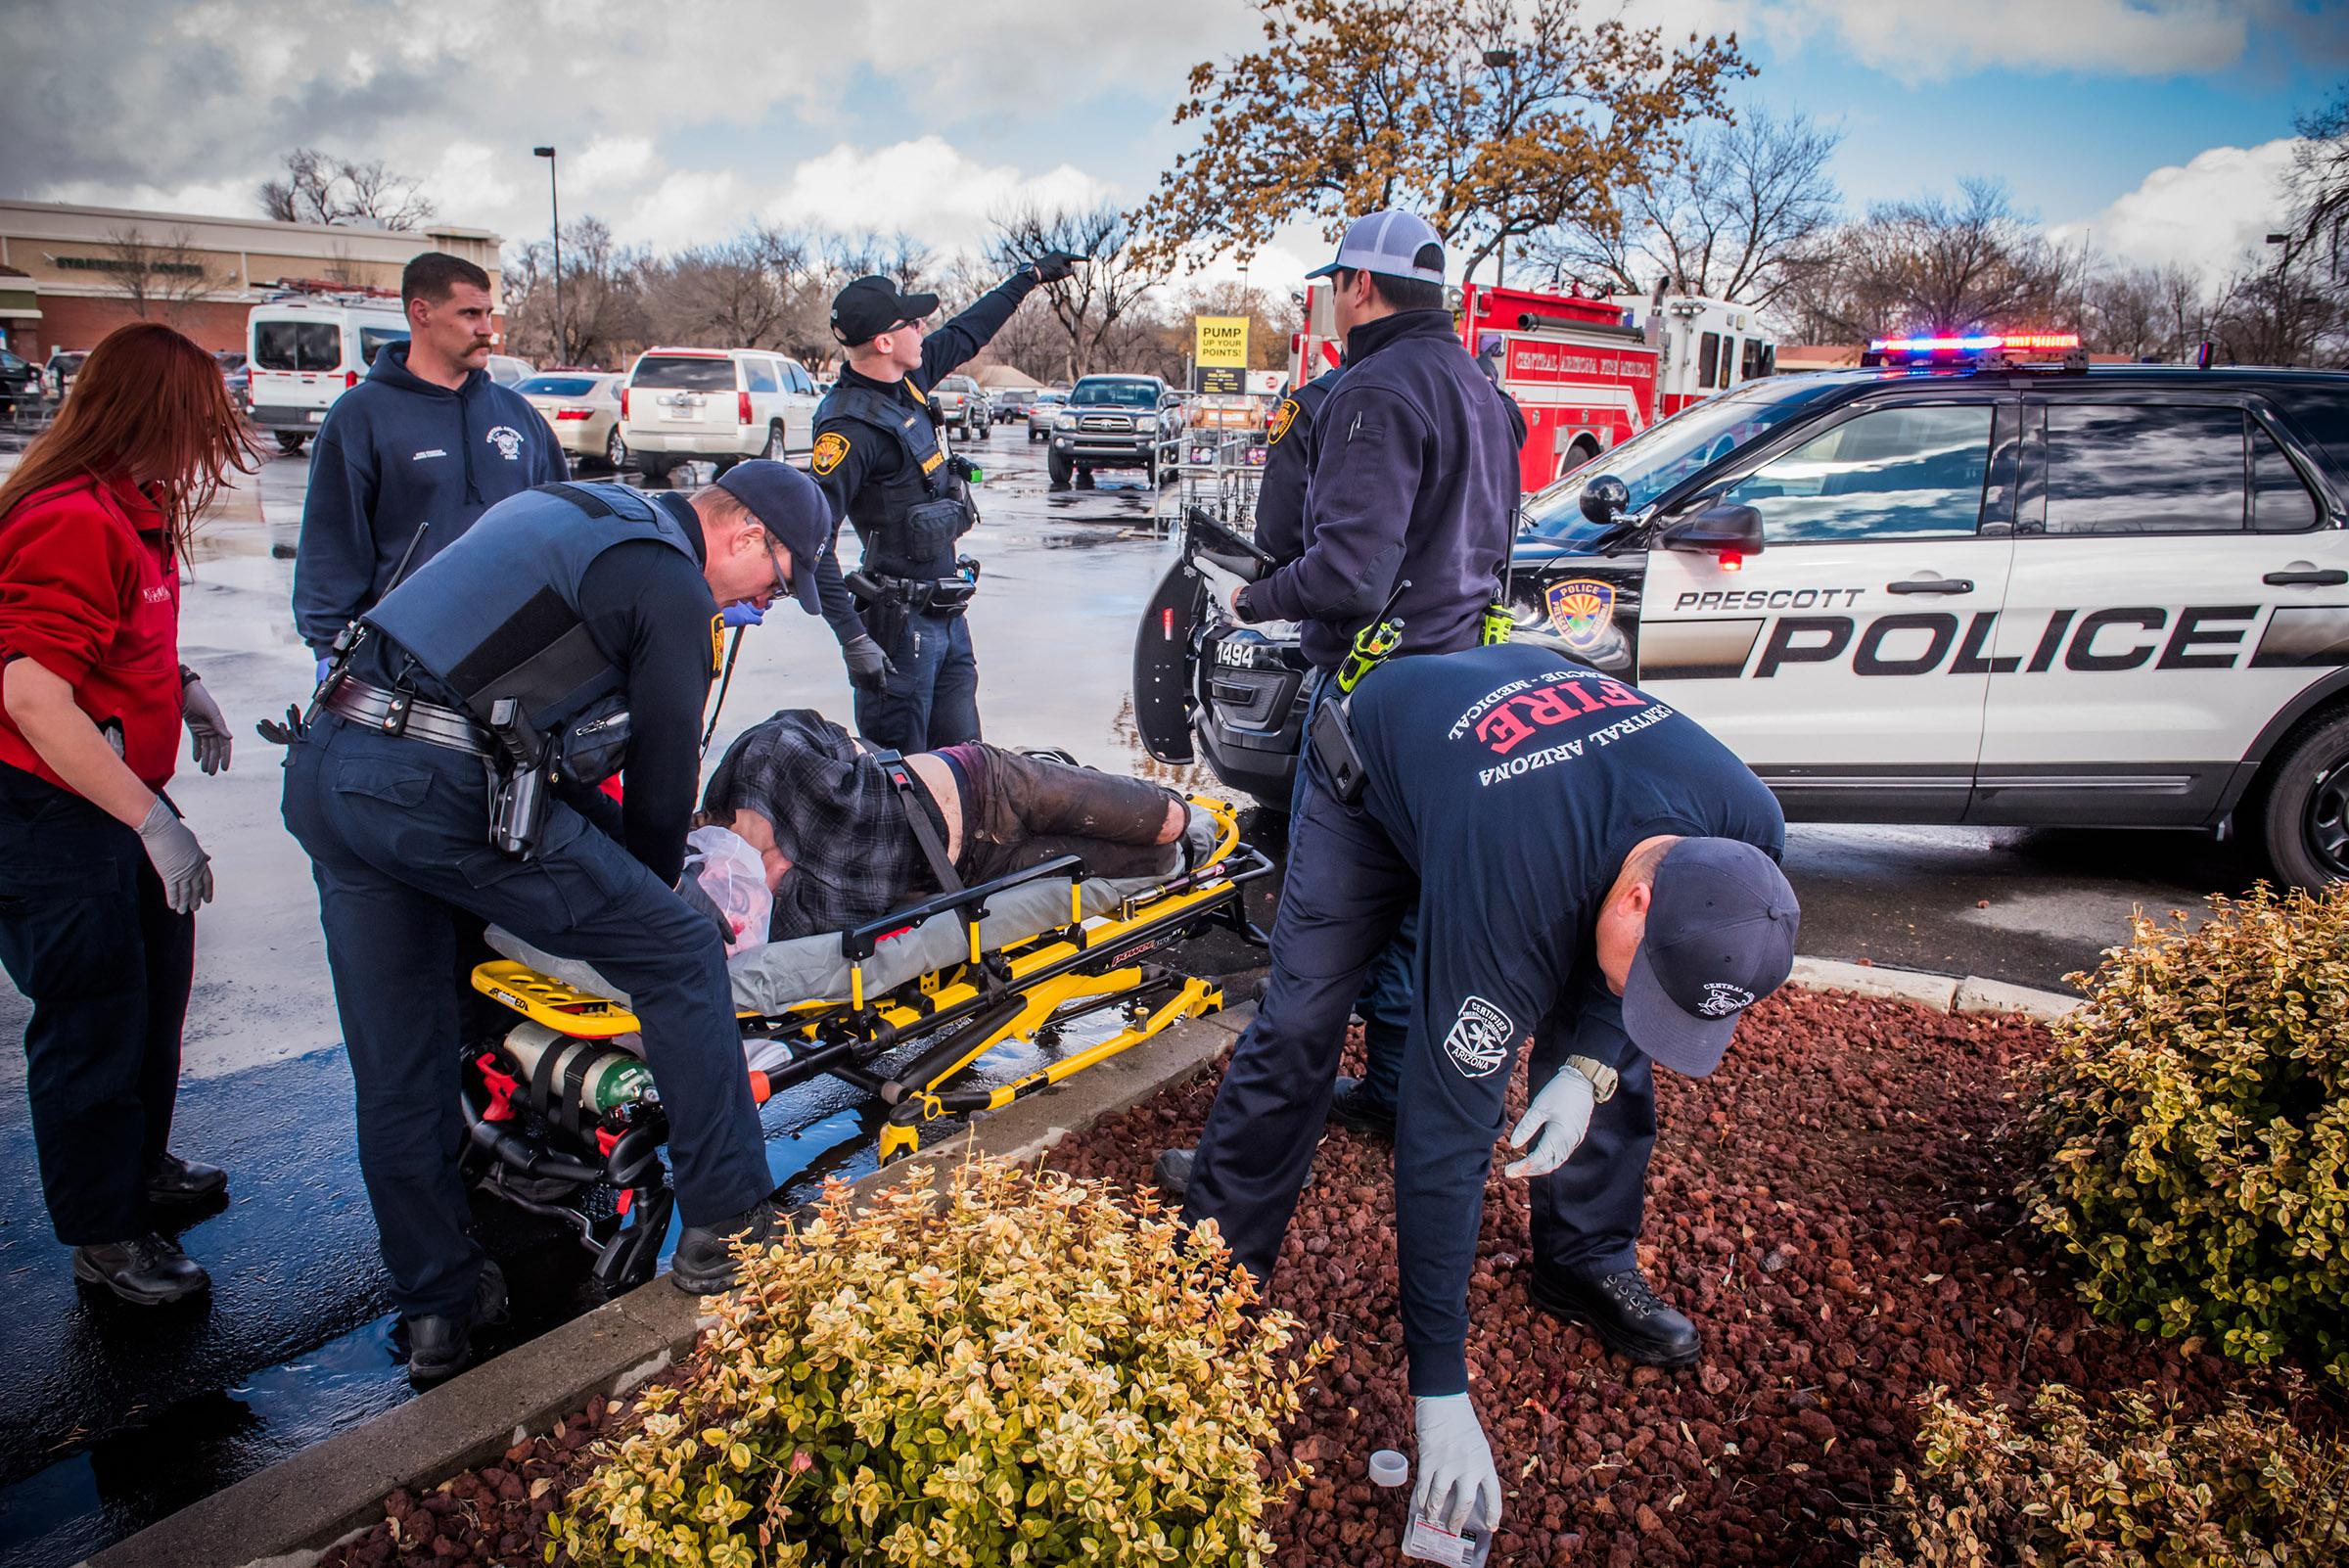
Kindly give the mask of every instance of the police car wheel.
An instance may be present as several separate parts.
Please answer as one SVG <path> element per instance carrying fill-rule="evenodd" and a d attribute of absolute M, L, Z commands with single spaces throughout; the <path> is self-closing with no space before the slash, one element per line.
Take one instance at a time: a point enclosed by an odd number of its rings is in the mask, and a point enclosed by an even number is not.
<path fill-rule="evenodd" d="M 2271 864 L 2282 884 L 2314 890 L 2349 879 L 2349 711 L 2336 712 L 2300 732 L 2271 761 L 2269 780 L 2261 792 L 2261 827 Z"/>

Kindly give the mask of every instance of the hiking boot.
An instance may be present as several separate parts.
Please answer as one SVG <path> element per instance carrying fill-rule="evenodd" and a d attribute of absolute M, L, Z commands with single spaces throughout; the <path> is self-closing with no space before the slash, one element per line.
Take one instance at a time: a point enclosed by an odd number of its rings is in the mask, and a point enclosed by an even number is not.
<path fill-rule="evenodd" d="M 1535 1306 L 1562 1319 L 1589 1324 L 1608 1347 L 1639 1363 L 1677 1370 L 1696 1363 L 1701 1354 L 1701 1341 L 1690 1319 L 1655 1296 L 1636 1268 L 1599 1275 L 1535 1269 L 1528 1290 Z"/>
<path fill-rule="evenodd" d="M 413 1387 L 426 1390 L 451 1378 L 474 1362 L 473 1331 L 505 1322 L 507 1314 L 507 1292 L 501 1269 L 493 1260 L 484 1260 L 479 1276 L 472 1311 L 463 1314 L 429 1314 L 407 1318 L 405 1325 L 409 1346 L 408 1377 Z"/>
<path fill-rule="evenodd" d="M 1396 1132 L 1396 1110 L 1393 1104 L 1378 1096 L 1364 1079 L 1342 1075 L 1337 1079 L 1328 1120 L 1348 1130 L 1376 1135 L 1392 1141 Z"/>
<path fill-rule="evenodd" d="M 732 1249 L 737 1239 L 763 1245 L 783 1228 L 784 1215 L 771 1196 L 743 1213 L 709 1226 L 686 1226 L 671 1257 L 670 1277 L 673 1284 L 692 1295 L 712 1295 L 732 1289 L 738 1281 L 739 1266 Z"/>
<path fill-rule="evenodd" d="M 167 1151 L 150 1169 L 146 1177 L 146 1194 L 151 1203 L 162 1205 L 203 1203 L 225 1192 L 228 1175 L 220 1168 L 189 1161 Z"/>
<path fill-rule="evenodd" d="M 72 1270 L 79 1280 L 108 1289 L 123 1301 L 142 1306 L 159 1306 L 181 1302 L 207 1292 L 210 1283 L 208 1274 L 174 1242 L 152 1232 L 120 1242 L 78 1246 L 72 1252 Z"/>

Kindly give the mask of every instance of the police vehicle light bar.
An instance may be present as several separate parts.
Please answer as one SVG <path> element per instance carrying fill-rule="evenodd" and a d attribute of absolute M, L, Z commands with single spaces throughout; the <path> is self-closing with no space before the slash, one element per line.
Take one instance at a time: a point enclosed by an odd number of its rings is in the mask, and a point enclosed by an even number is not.
<path fill-rule="evenodd" d="M 2079 348 L 2081 341 L 2077 333 L 2044 333 L 2040 334 L 1991 334 L 1962 336 L 1915 337 L 1870 340 L 1869 352 L 1921 354 L 1940 353 L 1980 353 L 2004 350 L 2069 350 Z"/>

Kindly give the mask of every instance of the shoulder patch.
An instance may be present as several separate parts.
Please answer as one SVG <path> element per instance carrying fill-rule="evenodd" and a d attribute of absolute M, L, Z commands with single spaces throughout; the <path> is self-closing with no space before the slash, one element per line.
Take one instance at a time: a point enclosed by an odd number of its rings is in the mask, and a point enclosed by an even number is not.
<path fill-rule="evenodd" d="M 1268 444 L 1277 444 L 1288 432 L 1300 413 L 1300 406 L 1294 397 L 1283 398 L 1278 405 L 1271 422 Z"/>
<path fill-rule="evenodd" d="M 724 632 L 722 612 L 712 617 L 710 624 L 712 648 L 711 671 L 713 676 L 718 674 L 722 667 Z"/>
<path fill-rule="evenodd" d="M 811 464 L 814 473 L 819 476 L 827 475 L 834 471 L 848 454 L 851 446 L 846 437 L 836 432 L 827 432 L 816 438 L 813 446 Z"/>

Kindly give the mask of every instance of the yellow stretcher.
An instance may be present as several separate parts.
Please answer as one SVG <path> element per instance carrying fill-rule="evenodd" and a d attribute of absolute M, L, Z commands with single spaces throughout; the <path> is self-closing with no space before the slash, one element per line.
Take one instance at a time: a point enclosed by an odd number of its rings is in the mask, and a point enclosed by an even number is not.
<path fill-rule="evenodd" d="M 1135 893 L 1085 880 L 1077 857 L 1067 856 L 895 913 L 838 937 L 846 992 L 738 1011 L 755 1100 L 823 1075 L 856 1085 L 890 1107 L 878 1149 L 884 1163 L 916 1151 L 925 1129 L 948 1117 L 994 1111 L 1150 1040 L 1177 1021 L 1221 1010 L 1220 988 L 1148 959 L 1175 943 L 1219 924 L 1260 942 L 1244 911 L 1244 885 L 1271 869 L 1264 856 L 1241 842 L 1233 809 L 1222 802 L 1192 796 L 1190 805 L 1213 821 L 1213 846 L 1191 868 Z M 507 1201 L 576 1223 L 603 1282 L 618 1289 L 652 1275 L 672 1204 L 659 1151 L 668 1124 L 636 1049 L 640 1026 L 625 1002 L 505 959 L 477 966 L 473 986 L 522 1018 L 496 1044 L 468 1051 L 465 1102 L 476 1180 Z M 1053 1043 L 1068 1025 L 1114 1009 L 1120 1021 L 1113 1033 L 996 1085 L 958 1089 L 951 1083 L 989 1052 L 1012 1040 Z M 917 936 L 935 948 L 947 922 L 963 928 L 954 958 L 902 979 L 907 949 L 889 945 Z M 990 905 L 1037 906 L 1038 894 L 1065 882 L 1067 901 L 1043 921 L 1018 923 L 1006 937 Z M 878 1062 L 919 1042 L 920 1048 L 885 1071 Z"/>

